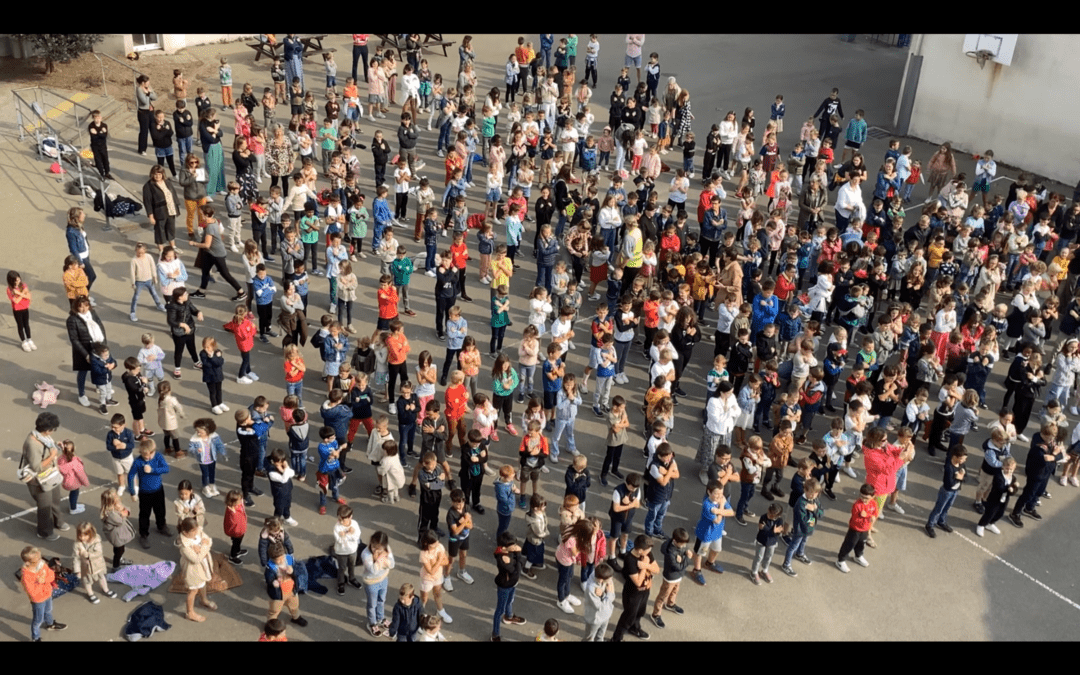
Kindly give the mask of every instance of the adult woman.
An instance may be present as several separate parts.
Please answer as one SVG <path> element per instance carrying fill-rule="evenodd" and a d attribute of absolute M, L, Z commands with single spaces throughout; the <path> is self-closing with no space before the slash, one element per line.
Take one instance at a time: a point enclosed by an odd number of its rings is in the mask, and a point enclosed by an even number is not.
<path fill-rule="evenodd" d="M 149 174 L 149 180 L 144 184 L 142 192 L 143 201 L 149 220 L 154 229 L 154 242 L 158 245 L 159 253 L 163 250 L 166 244 L 175 247 L 175 219 L 179 212 L 178 207 L 179 202 L 172 186 L 166 182 L 163 167 L 156 164 L 151 167 Z"/>
<path fill-rule="evenodd" d="M 136 80 L 135 93 L 138 109 L 137 114 L 139 126 L 138 145 L 138 153 L 145 156 L 148 145 L 148 138 L 151 124 L 153 120 L 153 102 L 157 97 L 149 82 L 150 78 L 146 75 L 139 75 Z"/>
<path fill-rule="evenodd" d="M 171 123 L 167 121 L 163 110 L 156 110 L 149 130 L 151 141 L 154 147 L 157 164 L 163 166 L 167 163 L 172 174 L 175 178 L 176 172 L 172 142 L 174 133 Z"/>
<path fill-rule="evenodd" d="M 610 194 L 605 196 L 603 206 L 599 209 L 598 216 L 599 233 L 610 252 L 613 260 L 616 253 L 616 246 L 617 236 L 622 224 L 622 213 L 616 203 L 616 196 Z"/>
<path fill-rule="evenodd" d="M 66 531 L 71 527 L 61 520 L 60 513 L 61 490 L 59 482 L 46 489 L 37 478 L 44 472 L 55 473 L 58 455 L 57 445 L 51 434 L 60 427 L 59 419 L 54 413 L 42 412 L 36 418 L 34 431 L 29 434 L 23 444 L 20 471 L 25 471 L 28 476 L 26 483 L 37 508 L 37 537 L 55 542 L 60 537 L 53 530 Z"/>
<path fill-rule="evenodd" d="M 798 230 L 805 229 L 812 232 L 816 226 L 823 223 L 821 212 L 827 202 L 827 193 L 818 179 L 812 179 L 801 196 L 799 202 L 799 213 L 797 223 Z"/>
<path fill-rule="evenodd" d="M 734 143 L 738 134 L 738 125 L 734 111 L 728 111 L 724 119 L 719 125 L 720 144 L 717 159 L 717 165 L 722 173 L 726 176 L 730 178 L 730 165 Z"/>
<path fill-rule="evenodd" d="M 886 431 L 875 428 L 866 432 L 863 448 L 866 482 L 875 488 L 875 499 L 878 503 L 879 514 L 887 497 L 896 490 L 898 470 L 914 457 L 914 449 L 904 451 L 900 446 L 886 443 Z M 872 548 L 877 548 L 871 537 L 866 544 Z"/>
<path fill-rule="evenodd" d="M 175 289 L 186 285 L 188 274 L 185 266 L 178 256 L 176 250 L 173 246 L 166 246 L 161 253 L 157 267 L 159 282 L 164 296 L 171 296 Z"/>
<path fill-rule="evenodd" d="M 681 87 L 677 83 L 675 76 L 669 76 L 664 94 L 664 107 L 667 112 L 674 114 L 679 97 L 682 91 Z"/>
<path fill-rule="evenodd" d="M 691 130 L 691 125 L 694 117 L 691 111 L 690 95 L 688 90 L 682 89 L 678 95 L 674 117 L 674 132 L 673 136 L 678 140 L 676 144 L 681 146 L 684 138 Z"/>
<path fill-rule="evenodd" d="M 853 177 L 858 176 L 862 182 L 868 178 L 868 172 L 863 155 L 859 152 L 855 152 L 850 160 L 842 165 L 838 170 L 833 180 L 833 187 L 839 187 L 850 181 Z M 843 228 L 840 233 L 843 233 Z"/>
<path fill-rule="evenodd" d="M 85 393 L 86 380 L 90 371 L 91 349 L 94 343 L 107 343 L 105 328 L 96 312 L 92 309 L 88 298 L 82 297 L 75 299 L 66 322 L 67 331 L 72 348 L 72 369 L 77 372 L 78 400 L 81 405 L 89 407 L 90 403 Z"/>
<path fill-rule="evenodd" d="M 205 169 L 200 172 L 201 160 L 192 152 L 187 155 L 179 176 L 179 183 L 183 187 L 186 218 L 186 226 L 189 240 L 194 239 L 195 235 L 194 223 L 200 208 L 209 201 L 206 192 L 206 183 L 207 177 Z M 201 217 L 199 221 L 201 228 L 202 224 Z"/>
<path fill-rule="evenodd" d="M 232 155 L 237 181 L 240 185 L 240 195 L 245 204 L 254 204 L 258 199 L 258 190 L 254 173 L 255 158 L 248 147 L 247 140 L 241 136 L 237 136 L 234 141 L 234 149 Z"/>
<path fill-rule="evenodd" d="M 206 189 L 207 193 L 228 194 L 225 190 L 226 183 L 224 173 L 224 165 L 223 152 L 220 141 L 223 133 L 221 129 L 216 110 L 212 107 L 203 111 L 200 117 L 199 127 L 200 141 L 205 155 L 208 175 Z"/>
<path fill-rule="evenodd" d="M 465 35 L 462 39 L 459 49 L 459 67 L 458 72 L 461 73 L 467 66 L 471 66 L 475 58 L 475 53 L 472 46 L 472 35 Z"/>
<path fill-rule="evenodd" d="M 78 259 L 87 277 L 87 292 L 91 289 L 97 277 L 90 260 L 88 243 L 83 226 L 86 216 L 82 208 L 73 207 L 69 209 L 67 220 L 67 226 L 65 234 L 70 254 Z M 93 299 L 89 298 L 90 306 L 95 306 Z"/>
<path fill-rule="evenodd" d="M 685 171 L 680 166 L 675 173 L 676 175 L 672 178 L 668 201 L 668 205 L 677 210 L 681 214 L 686 212 L 686 202 L 690 183 Z"/>
<path fill-rule="evenodd" d="M 736 304 L 742 304 L 742 284 L 743 272 L 738 260 L 738 256 L 733 249 L 728 249 L 724 254 L 721 271 L 718 278 L 719 286 L 715 295 L 717 305 L 726 302 L 727 298 L 732 297 L 736 298 Z"/>
<path fill-rule="evenodd" d="M 304 77 L 302 60 L 303 44 L 296 34 L 289 33 L 283 41 L 283 52 L 287 86 L 291 86 L 294 78 L 299 78 L 300 84 L 303 91 L 304 87 Z"/>
<path fill-rule="evenodd" d="M 840 188 L 835 205 L 835 219 L 836 227 L 842 235 L 847 230 L 849 222 L 854 216 L 865 222 L 866 214 L 866 208 L 861 191 L 862 174 L 856 172 L 851 174 L 846 183 Z"/>
<path fill-rule="evenodd" d="M 945 185 L 951 176 L 956 173 L 956 163 L 949 143 L 944 143 L 928 162 L 928 177 L 930 197 L 936 196 Z"/>
<path fill-rule="evenodd" d="M 189 293 L 185 287 L 178 287 L 173 290 L 171 298 L 167 305 L 167 319 L 174 346 L 174 368 L 173 375 L 174 379 L 180 379 L 182 374 L 181 367 L 184 349 L 186 348 L 192 359 L 195 368 L 201 370 L 202 365 L 197 354 L 195 336 L 196 320 L 203 321 L 203 313 L 189 301 Z"/>
<path fill-rule="evenodd" d="M 285 283 L 285 289 L 280 300 L 281 311 L 278 316 L 278 324 L 282 327 L 284 335 L 283 345 L 291 344 L 306 345 L 307 338 L 305 309 L 303 299 L 296 290 L 295 284 L 290 281 Z"/>
<path fill-rule="evenodd" d="M 286 195 L 289 191 L 289 176 L 293 173 L 295 157 L 290 141 L 286 136 L 284 127 L 279 124 L 274 126 L 272 137 L 266 148 L 267 167 L 271 176 L 271 187 L 276 186 L 280 180 L 282 184 L 282 193 Z"/>
<path fill-rule="evenodd" d="M 201 208 L 206 221 L 203 241 L 192 242 L 192 246 L 203 250 L 202 260 L 200 265 L 198 257 L 196 262 L 202 268 L 202 277 L 199 289 L 192 294 L 196 297 L 205 297 L 204 292 L 209 283 L 211 269 L 216 267 L 226 282 L 230 284 L 237 293 L 231 300 L 236 301 L 246 298 L 246 292 L 230 273 L 225 258 L 227 254 L 223 236 L 223 228 L 220 222 L 214 218 L 214 211 L 212 206 L 206 205 Z"/>
<path fill-rule="evenodd" d="M 464 97 L 465 91 L 465 87 L 471 86 L 474 90 L 478 82 L 473 63 L 468 61 L 459 72 L 458 79 L 458 92 Z M 469 106 L 463 106 L 459 104 L 459 109 L 465 109 Z M 476 107 L 474 102 L 472 107 Z"/>
<path fill-rule="evenodd" d="M 671 386 L 672 393 L 678 396 L 684 396 L 688 395 L 681 388 L 679 384 L 683 371 L 687 367 L 692 356 L 694 346 L 701 338 L 701 333 L 697 324 L 697 318 L 691 307 L 681 307 L 677 314 L 674 327 L 671 333 L 671 343 L 680 357 L 675 361 L 675 379 Z"/>

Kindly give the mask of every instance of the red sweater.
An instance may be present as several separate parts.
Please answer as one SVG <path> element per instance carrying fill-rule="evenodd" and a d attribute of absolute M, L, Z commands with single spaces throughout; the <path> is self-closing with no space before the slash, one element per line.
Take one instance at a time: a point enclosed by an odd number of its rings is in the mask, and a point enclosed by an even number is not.
<path fill-rule="evenodd" d="M 254 346 L 254 338 L 258 330 L 252 320 L 253 315 L 249 312 L 242 322 L 238 323 L 234 320 L 229 322 L 224 325 L 224 329 L 233 333 L 238 347 L 241 352 L 250 352 Z"/>
<path fill-rule="evenodd" d="M 378 297 L 378 314 L 380 319 L 392 319 L 398 316 L 398 312 L 397 307 L 399 299 L 398 293 L 394 287 L 391 286 L 387 288 L 380 288 L 377 293 Z"/>
<path fill-rule="evenodd" d="M 896 490 L 896 472 L 905 464 L 900 458 L 902 447 L 895 445 L 887 444 L 884 448 L 878 449 L 863 445 L 864 461 L 867 475 L 865 481 L 874 487 L 877 495 L 888 495 Z"/>
<path fill-rule="evenodd" d="M 777 277 L 774 293 L 779 300 L 786 302 L 794 291 L 796 290 L 797 280 L 798 279 L 788 280 L 786 276 L 782 274 Z"/>
<path fill-rule="evenodd" d="M 224 518 L 224 533 L 231 538 L 243 537 L 246 532 L 247 526 L 247 520 L 246 511 L 243 502 L 240 502 L 235 509 L 226 508 Z"/>
<path fill-rule="evenodd" d="M 859 498 L 853 505 L 851 513 L 851 518 L 849 522 L 849 527 L 854 530 L 860 532 L 868 532 L 872 525 L 874 519 L 878 514 L 877 502 L 872 499 L 868 502 L 864 502 Z"/>
<path fill-rule="evenodd" d="M 462 385 L 453 385 L 447 388 L 445 392 L 445 399 L 446 408 L 445 413 L 448 419 L 453 420 L 461 419 L 466 413 L 468 396 L 466 388 Z"/>

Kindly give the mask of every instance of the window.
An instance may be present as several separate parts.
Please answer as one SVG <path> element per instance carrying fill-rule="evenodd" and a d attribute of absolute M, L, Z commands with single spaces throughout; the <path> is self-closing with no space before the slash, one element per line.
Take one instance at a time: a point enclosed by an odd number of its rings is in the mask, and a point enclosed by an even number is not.
<path fill-rule="evenodd" d="M 138 52 L 150 50 L 161 49 L 160 36 L 156 34 L 132 34 L 133 51 Z"/>

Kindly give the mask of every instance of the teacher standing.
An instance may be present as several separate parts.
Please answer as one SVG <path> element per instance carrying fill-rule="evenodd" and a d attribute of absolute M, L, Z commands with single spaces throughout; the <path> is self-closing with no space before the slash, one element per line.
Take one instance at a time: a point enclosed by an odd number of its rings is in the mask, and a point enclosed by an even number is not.
<path fill-rule="evenodd" d="M 150 222 L 154 229 L 154 242 L 158 245 L 159 255 L 167 244 L 175 248 L 175 222 L 179 212 L 179 204 L 177 196 L 171 185 L 165 181 L 164 168 L 159 165 L 153 165 L 150 170 L 148 181 L 144 184 L 142 192 L 144 206 L 147 210 Z"/>
<path fill-rule="evenodd" d="M 146 155 L 150 128 L 153 121 L 153 102 L 158 97 L 149 84 L 150 77 L 146 75 L 139 75 L 136 80 L 135 95 L 138 109 L 137 114 L 139 127 L 138 144 L 138 151 L 140 155 Z"/>
<path fill-rule="evenodd" d="M 37 417 L 34 430 L 27 437 L 23 445 L 20 466 L 29 472 L 30 477 L 27 483 L 32 498 L 37 506 L 37 537 L 51 541 L 59 540 L 59 535 L 54 532 L 54 528 L 60 531 L 68 531 L 71 527 L 61 520 L 59 507 L 60 503 L 61 491 L 59 483 L 47 488 L 42 486 L 38 479 L 42 472 L 56 469 L 58 449 L 52 435 L 60 426 L 58 417 L 54 413 L 42 412 Z"/>
<path fill-rule="evenodd" d="M 283 45 L 287 83 L 289 87 L 293 81 L 293 78 L 299 78 L 302 91 L 304 88 L 304 82 L 302 58 L 303 48 L 303 44 L 296 34 L 289 33 L 284 40 Z"/>
<path fill-rule="evenodd" d="M 66 322 L 67 331 L 72 348 L 72 368 L 77 374 L 78 398 L 80 404 L 85 407 L 89 407 L 90 403 L 85 393 L 86 380 L 90 371 L 91 349 L 94 343 L 107 344 L 106 332 L 103 324 L 86 297 L 80 297 L 75 299 Z"/>
<path fill-rule="evenodd" d="M 200 140 L 206 159 L 208 177 L 206 191 L 209 194 L 217 193 L 221 195 L 226 195 L 226 183 L 224 173 L 224 160 L 221 142 L 222 132 L 216 110 L 212 107 L 203 111 L 200 117 L 199 128 Z"/>

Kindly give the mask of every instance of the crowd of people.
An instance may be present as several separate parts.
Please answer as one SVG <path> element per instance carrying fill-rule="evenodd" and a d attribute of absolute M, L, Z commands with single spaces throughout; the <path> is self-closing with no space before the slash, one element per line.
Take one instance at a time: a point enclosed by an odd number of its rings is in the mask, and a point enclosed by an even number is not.
<path fill-rule="evenodd" d="M 515 587 L 552 563 L 559 574 L 552 603 L 565 614 L 584 613 L 584 640 L 604 640 L 616 607 L 615 575 L 622 577 L 621 608 L 611 639 L 649 638 L 640 621 L 685 613 L 676 602 L 682 578 L 706 586 L 730 524 L 757 524 L 755 556 L 746 566 L 753 584 L 769 583 L 773 552 L 784 543 L 783 573 L 798 577 L 793 561 L 811 565 L 805 548 L 844 474 L 858 485 L 834 566 L 847 574 L 849 556 L 862 567 L 887 510 L 904 515 L 900 499 L 917 443 L 944 458 L 939 496 L 925 527 L 928 538 L 953 531 L 946 518 L 964 484 L 968 455 L 982 455 L 972 507 L 979 512 L 978 537 L 1006 516 L 1016 528 L 1035 519 L 1052 477 L 1077 488 L 1080 451 L 1065 412 L 1077 416 L 1080 206 L 1020 175 L 1003 195 L 987 196 L 997 168 L 990 150 L 979 159 L 971 186 L 945 143 L 924 165 L 893 139 L 875 175 L 867 170 L 865 113 L 858 109 L 846 125 L 838 90 L 784 137 L 785 98 L 777 95 L 761 128 L 751 107 L 712 124 L 697 147 L 689 93 L 671 76 L 662 87 L 658 53 L 644 54 L 645 35 L 626 35 L 626 57 L 604 114 L 595 100 L 599 37 L 518 38 L 498 86 L 480 90 L 470 35 L 460 42 L 457 74 L 432 72 L 417 35 L 404 36 L 402 54 L 353 34 L 352 72 L 339 91 L 333 53 L 323 58 L 327 88 L 305 85 L 293 34 L 264 80 L 233 89 L 231 65 L 220 59 L 221 108 L 233 122 L 233 179 L 227 182 L 221 143 L 225 132 L 208 87 L 197 87 L 192 116 L 184 73 L 175 71 L 171 123 L 145 75 L 137 82 L 140 154 L 152 143 L 157 159 L 142 193 L 158 254 L 137 243 L 130 265 L 132 323 L 145 289 L 165 318 L 173 349 L 172 370 L 153 330 L 143 333 L 138 353 L 112 354 L 92 291 L 95 278 L 82 208 L 68 213 L 63 281 L 72 306 L 67 322 L 80 403 L 110 420 L 105 442 L 118 481 L 101 494 L 101 511 L 77 526 L 73 561 L 94 604 L 94 582 L 111 598 L 105 574 L 126 565 L 125 546 L 151 547 L 151 527 L 177 543 L 190 621 L 206 621 L 194 604 L 216 610 L 205 589 L 215 573 L 211 552 L 218 527 L 229 538 L 228 563 L 243 565 L 249 508 L 266 517 L 257 542 L 270 607 L 261 640 L 285 639 L 284 608 L 302 629 L 299 597 L 306 579 L 290 540 L 293 495 L 305 494 L 310 462 L 318 514 L 332 510 L 338 593 L 363 588 L 369 633 L 400 640 L 440 640 L 452 619 L 441 600 L 456 579 L 473 585 L 467 559 L 474 526 L 494 534 L 495 598 L 491 636 L 527 621 L 514 612 Z M 71 514 L 84 513 L 78 490 L 89 485 L 74 442 L 54 438 L 61 421 L 46 411 L 25 442 L 21 470 L 38 508 L 37 535 L 52 542 L 69 529 L 60 512 L 63 491 Z M 340 487 L 354 471 L 385 505 L 417 499 L 420 579 L 401 584 L 391 613 L 384 611 L 395 555 L 387 531 L 361 538 L 364 510 L 348 506 Z M 22 580 L 33 605 L 32 635 L 65 627 L 52 619 L 49 570 L 36 547 L 26 547 Z M 207 503 L 219 496 L 215 464 L 227 456 L 216 419 L 229 412 L 235 423 L 241 477 L 225 493 L 222 526 L 207 523 Z M 704 485 L 695 529 L 663 527 L 681 466 Z M 15 270 L 7 283 L 23 350 L 31 352 L 30 289 Z M 185 350 L 207 391 L 206 413 L 188 413 L 180 403 Z M 696 449 L 674 441 L 675 408 L 701 406 L 702 436 Z M 605 445 L 577 443 L 573 427 L 583 403 L 606 425 Z M 260 393 L 232 412 L 221 392 L 228 368 Z M 96 113 L 89 128 L 97 169 L 108 176 L 108 124 Z M 411 281 L 420 271 L 434 280 L 434 313 L 413 310 Z M 468 277 L 488 289 L 478 331 L 463 311 Z M 437 136 L 425 153 L 445 160 L 444 188 L 423 176 L 418 139 Z M 987 377 L 1000 359 L 1010 359 L 1003 401 L 987 400 Z M 622 455 L 635 429 L 642 434 L 643 471 L 622 471 Z M 212 315 L 235 335 L 236 351 L 196 332 Z M 400 113 L 395 146 L 380 130 L 362 139 L 360 124 Z M 166 475 L 187 454 L 200 466 L 201 487 Z M 212 282 L 232 287 L 231 307 L 201 307 Z M 413 352 L 409 342 L 432 328 L 446 353 Z M 964 445 L 966 435 L 988 421 L 992 434 L 980 449 Z M 482 209 L 471 214 L 475 173 L 483 172 Z M 549 527 L 546 493 L 559 495 L 558 527 Z M 118 374 L 131 414 L 112 411 Z M 536 639 L 562 639 L 558 620 L 549 619 Z M 912 188 L 926 181 L 931 199 L 912 207 Z M 377 278 L 376 303 L 364 301 L 365 275 Z M 129 524 L 125 495 L 138 504 L 138 528 Z M 713 361 L 703 362 L 698 342 L 713 342 Z M 604 488 L 590 513 L 585 501 L 598 482 Z M 145 420 L 156 405 L 160 437 Z M 187 241 L 175 234 L 184 205 Z M 254 502 L 269 488 L 273 511 Z M 582 598 L 571 592 L 577 568 Z"/>

